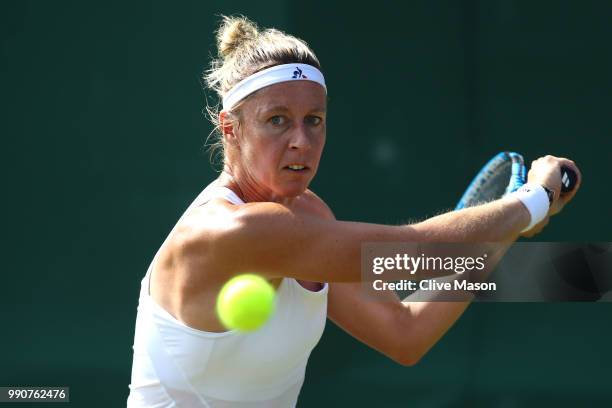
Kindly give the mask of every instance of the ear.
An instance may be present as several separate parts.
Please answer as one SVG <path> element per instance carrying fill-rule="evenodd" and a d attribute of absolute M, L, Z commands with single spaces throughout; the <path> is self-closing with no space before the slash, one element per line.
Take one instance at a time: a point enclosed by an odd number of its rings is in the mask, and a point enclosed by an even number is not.
<path fill-rule="evenodd" d="M 231 114 L 225 111 L 221 111 L 219 114 L 219 124 L 224 140 L 231 145 L 238 146 L 238 139 L 235 133 L 235 128 L 234 126 L 235 122 L 231 119 Z"/>

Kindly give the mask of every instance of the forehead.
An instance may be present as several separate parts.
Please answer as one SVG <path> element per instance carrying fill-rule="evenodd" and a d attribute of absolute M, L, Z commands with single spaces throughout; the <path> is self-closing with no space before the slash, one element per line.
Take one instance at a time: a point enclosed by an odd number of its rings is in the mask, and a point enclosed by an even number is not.
<path fill-rule="evenodd" d="M 290 110 L 326 111 L 326 94 L 325 90 L 320 84 L 310 81 L 293 81 L 275 84 L 259 90 L 245 101 L 243 108 L 247 110 L 253 110 L 257 112 L 268 110 L 275 107 L 283 107 Z"/>

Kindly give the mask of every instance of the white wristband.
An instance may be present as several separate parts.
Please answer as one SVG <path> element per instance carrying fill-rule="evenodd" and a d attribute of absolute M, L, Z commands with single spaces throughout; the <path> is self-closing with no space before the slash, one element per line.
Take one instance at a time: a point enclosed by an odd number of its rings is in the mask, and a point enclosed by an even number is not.
<path fill-rule="evenodd" d="M 516 191 L 509 195 L 520 200 L 530 213 L 531 220 L 529 225 L 520 232 L 524 232 L 529 230 L 542 221 L 547 216 L 550 204 L 548 195 L 544 188 L 541 185 L 529 183 L 524 185 Z"/>

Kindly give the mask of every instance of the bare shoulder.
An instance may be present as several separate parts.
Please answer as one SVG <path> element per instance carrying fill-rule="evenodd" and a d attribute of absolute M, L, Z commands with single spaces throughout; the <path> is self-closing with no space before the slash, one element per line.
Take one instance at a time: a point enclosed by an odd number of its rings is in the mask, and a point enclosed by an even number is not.
<path fill-rule="evenodd" d="M 237 270 L 233 260 L 241 256 L 239 249 L 244 244 L 243 229 L 252 229 L 244 219 L 254 218 L 275 218 L 286 209 L 273 203 L 265 203 L 234 205 L 222 199 L 215 199 L 199 207 L 191 209 L 182 219 L 159 251 L 151 278 L 150 293 L 154 300 L 177 319 L 191 327 L 209 331 L 224 331 L 214 312 L 216 297 L 221 287 Z M 230 241 L 240 241 L 235 244 Z"/>
<path fill-rule="evenodd" d="M 224 280 L 235 273 L 237 254 L 245 254 L 248 250 L 265 236 L 270 229 L 288 224 L 300 216 L 293 207 L 271 202 L 260 202 L 235 205 L 223 199 L 215 199 L 199 207 L 193 208 L 179 223 L 160 252 L 160 257 L 170 261 L 172 269 L 189 281 L 191 287 L 197 288 L 203 279 L 208 283 L 218 279 Z"/>
<path fill-rule="evenodd" d="M 314 192 L 308 190 L 287 204 L 268 202 L 258 202 L 235 205 L 221 199 L 211 201 L 205 205 L 194 209 L 185 217 L 177 227 L 171 241 L 172 252 L 184 258 L 191 264 L 195 261 L 217 264 L 230 264 L 227 259 L 218 259 L 219 257 L 226 258 L 228 250 L 232 253 L 237 248 L 245 248 L 246 244 L 250 247 L 255 242 L 260 241 L 262 237 L 270 235 L 270 231 L 274 231 L 278 234 L 282 235 L 284 231 L 296 225 L 301 225 L 301 220 L 334 220 L 335 218 L 329 206 Z M 216 269 L 216 273 L 224 275 L 223 271 Z"/>
<path fill-rule="evenodd" d="M 209 297 L 224 282 L 239 271 L 257 270 L 259 274 L 272 280 L 287 276 L 288 270 L 295 278 L 314 281 L 323 279 L 322 272 L 312 273 L 316 268 L 304 266 L 304 273 L 296 266 L 295 254 L 301 251 L 304 255 L 310 252 L 322 253 L 320 259 L 330 256 L 333 251 L 319 239 L 314 239 L 322 236 L 331 237 L 336 231 L 333 213 L 320 197 L 311 191 L 307 191 L 287 203 L 261 202 L 234 205 L 222 199 L 212 200 L 203 206 L 192 209 L 181 221 L 160 251 L 151 287 L 152 295 L 158 289 L 164 293 L 178 293 L 183 300 L 203 296 L 207 291 Z M 348 239 L 337 238 L 334 242 L 344 242 Z"/>
<path fill-rule="evenodd" d="M 217 237 L 223 234 L 226 230 L 234 228 L 236 208 L 225 200 L 215 199 L 201 206 L 193 208 L 188 212 L 176 226 L 160 249 L 157 259 L 151 285 L 151 294 L 164 292 L 169 293 L 179 292 L 187 288 L 196 288 L 195 281 L 209 281 L 215 277 L 212 271 L 218 271 L 218 268 L 209 268 L 210 265 L 214 265 L 214 245 Z"/>
<path fill-rule="evenodd" d="M 204 242 L 221 239 L 236 231 L 248 226 L 250 221 L 254 219 L 270 220 L 277 216 L 281 217 L 287 215 L 291 212 L 290 208 L 280 204 L 270 202 L 250 203 L 235 205 L 221 199 L 215 199 L 202 206 L 192 209 L 177 226 L 174 238 L 186 249 L 192 244 L 197 242 L 199 246 Z"/>

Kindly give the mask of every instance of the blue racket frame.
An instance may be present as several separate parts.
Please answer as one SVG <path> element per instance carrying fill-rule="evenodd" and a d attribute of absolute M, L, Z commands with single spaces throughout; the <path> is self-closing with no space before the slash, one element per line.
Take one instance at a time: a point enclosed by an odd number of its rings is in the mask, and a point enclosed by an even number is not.
<path fill-rule="evenodd" d="M 471 182 L 456 206 L 456 210 L 472 206 L 497 199 L 518 189 L 526 182 L 526 169 L 522 155 L 515 152 L 501 152 L 490 160 L 479 172 Z M 510 169 L 507 181 L 503 180 L 505 188 L 503 191 L 498 191 L 500 182 L 499 178 L 508 173 L 508 169 Z"/>

